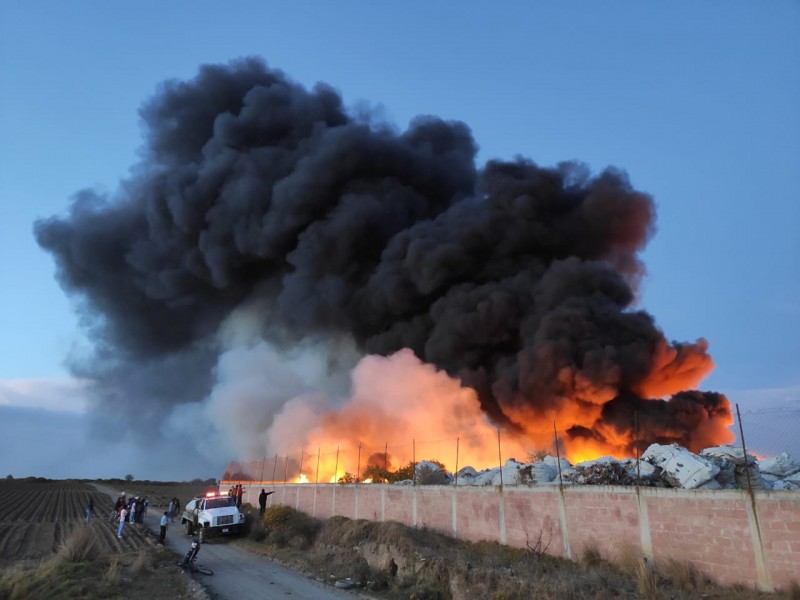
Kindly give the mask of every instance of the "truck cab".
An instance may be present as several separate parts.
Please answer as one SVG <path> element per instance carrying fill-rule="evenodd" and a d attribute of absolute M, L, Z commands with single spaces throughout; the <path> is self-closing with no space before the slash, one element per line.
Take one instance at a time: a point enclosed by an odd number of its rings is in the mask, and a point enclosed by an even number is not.
<path fill-rule="evenodd" d="M 245 522 L 245 517 L 236 506 L 236 498 L 214 492 L 210 492 L 204 496 L 194 498 L 187 503 L 181 518 L 181 523 L 185 525 L 187 534 L 192 535 L 197 532 L 204 537 L 210 534 L 237 534 L 243 529 Z"/>

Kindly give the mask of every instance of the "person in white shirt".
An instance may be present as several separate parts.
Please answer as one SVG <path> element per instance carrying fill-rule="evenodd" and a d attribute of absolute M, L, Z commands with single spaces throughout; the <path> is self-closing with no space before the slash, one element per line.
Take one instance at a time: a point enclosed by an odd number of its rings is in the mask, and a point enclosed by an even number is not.
<path fill-rule="evenodd" d="M 123 506 L 119 512 L 119 520 L 118 533 L 117 535 L 118 539 L 122 539 L 123 535 L 122 536 L 128 514 L 128 506 Z"/>
<path fill-rule="evenodd" d="M 168 527 L 169 521 L 168 511 L 165 511 L 161 519 L 160 524 L 160 531 L 159 544 L 164 545 L 165 541 L 166 532 Z"/>

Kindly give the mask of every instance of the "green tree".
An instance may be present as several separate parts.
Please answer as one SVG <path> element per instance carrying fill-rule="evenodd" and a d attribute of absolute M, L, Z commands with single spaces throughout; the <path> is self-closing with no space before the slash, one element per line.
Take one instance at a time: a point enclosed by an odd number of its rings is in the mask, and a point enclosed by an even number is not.
<path fill-rule="evenodd" d="M 338 483 L 342 484 L 355 483 L 359 483 L 361 480 L 361 478 L 358 478 L 354 475 L 348 472 L 346 472 L 343 476 L 339 478 Z"/>
<path fill-rule="evenodd" d="M 393 481 L 392 477 L 393 473 L 377 465 L 368 465 L 363 474 L 365 480 L 370 478 L 373 483 L 384 483 Z"/>
<path fill-rule="evenodd" d="M 127 481 L 130 482 L 134 480 L 134 476 L 132 474 L 128 474 L 123 478 Z"/>

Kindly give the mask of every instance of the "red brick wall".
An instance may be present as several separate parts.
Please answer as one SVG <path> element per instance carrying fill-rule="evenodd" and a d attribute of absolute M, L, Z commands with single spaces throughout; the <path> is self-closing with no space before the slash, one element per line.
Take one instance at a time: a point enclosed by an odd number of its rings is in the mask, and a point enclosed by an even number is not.
<path fill-rule="evenodd" d="M 565 501 L 570 549 L 573 558 L 580 558 L 588 548 L 592 548 L 600 551 L 601 555 L 612 560 L 619 558 L 620 552 L 626 544 L 638 554 L 642 553 L 639 512 L 636 496 L 627 489 L 625 493 L 619 493 L 609 486 L 582 486 L 568 489 L 565 495 Z"/>
<path fill-rule="evenodd" d="M 366 519 L 374 521 L 382 521 L 381 500 L 382 493 L 375 493 L 363 486 L 357 488 L 358 496 L 358 519 Z"/>
<path fill-rule="evenodd" d="M 675 494 L 667 495 L 662 493 L 646 499 L 653 550 L 653 557 L 657 565 L 672 559 L 689 564 L 712 575 L 719 583 L 730 584 L 745 581 L 757 582 L 758 578 L 754 548 L 747 508 L 749 496 L 742 494 L 733 495 L 699 491 L 688 494 L 683 490 Z"/>
<path fill-rule="evenodd" d="M 800 581 L 800 492 L 755 492 L 755 510 L 749 494 L 739 490 L 710 491 L 639 488 L 611 486 L 571 486 L 561 490 L 556 486 L 512 487 L 427 486 L 279 484 L 269 502 L 296 505 L 300 489 L 299 507 L 310 514 L 314 508 L 313 494 L 316 486 L 316 517 L 329 518 L 335 493 L 335 514 L 355 518 L 357 494 L 358 517 L 377 521 L 381 518 L 453 534 L 453 510 L 455 505 L 456 537 L 472 541 L 489 540 L 524 548 L 539 543 L 550 554 L 578 559 L 589 546 L 600 551 L 604 557 L 614 560 L 624 545 L 653 559 L 657 568 L 672 559 L 689 564 L 718 582 L 767 589 L 787 589 L 793 581 Z M 252 496 L 254 505 L 260 486 L 248 486 L 245 501 Z"/>
<path fill-rule="evenodd" d="M 315 486 L 317 491 L 315 510 L 312 514 L 318 518 L 325 519 L 330 518 L 333 514 L 333 497 L 336 486 L 328 485 L 318 485 L 320 486 Z"/>
<path fill-rule="evenodd" d="M 410 526 L 414 525 L 413 516 L 413 499 L 414 489 L 410 487 L 398 486 L 385 486 L 385 504 L 384 521 L 395 521 Z"/>
<path fill-rule="evenodd" d="M 435 486 L 437 487 L 419 487 L 417 493 L 417 526 L 433 529 L 452 535 L 453 531 L 452 506 L 453 488 Z"/>
<path fill-rule="evenodd" d="M 313 514 L 314 510 L 314 493 L 315 489 L 313 486 L 303 485 L 296 486 L 297 490 L 296 502 L 297 502 L 296 508 L 299 510 L 308 514 Z"/>
<path fill-rule="evenodd" d="M 792 580 L 800 582 L 800 493 L 796 491 L 791 499 L 768 498 L 757 502 L 757 508 L 764 550 L 774 586 L 781 588 L 787 588 Z"/>
<path fill-rule="evenodd" d="M 333 484 L 335 487 L 335 504 L 333 512 L 334 516 L 339 515 L 354 519 L 356 518 L 355 509 L 356 489 L 356 485 L 343 485 Z M 378 492 L 377 486 L 374 492 Z"/>
<path fill-rule="evenodd" d="M 456 517 L 457 537 L 472 541 L 488 540 L 501 542 L 500 519 L 500 506 L 498 502 L 498 495 L 496 489 L 492 487 L 469 487 L 465 486 L 457 488 L 456 509 Z"/>
<path fill-rule="evenodd" d="M 504 488 L 506 528 L 506 543 L 511 546 L 523 548 L 530 547 L 535 549 L 538 545 L 541 550 L 555 556 L 563 556 L 563 533 L 561 527 L 558 496 L 549 488 L 542 487 L 530 488 L 509 488 Z"/>

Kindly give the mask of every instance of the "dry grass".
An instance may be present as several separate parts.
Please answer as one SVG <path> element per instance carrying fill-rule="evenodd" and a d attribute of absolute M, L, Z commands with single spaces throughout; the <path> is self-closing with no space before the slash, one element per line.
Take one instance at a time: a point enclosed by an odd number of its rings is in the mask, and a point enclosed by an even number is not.
<path fill-rule="evenodd" d="M 153 565 L 153 558 L 146 548 L 141 548 L 138 553 L 136 558 L 131 568 L 133 574 L 139 576 L 151 570 Z"/>
<path fill-rule="evenodd" d="M 790 586 L 787 592 L 788 594 L 789 600 L 800 600 L 800 584 L 796 581 L 792 581 Z"/>
<path fill-rule="evenodd" d="M 705 588 L 707 582 L 706 578 L 687 562 L 670 559 L 659 569 L 662 575 L 682 590 L 698 592 L 702 592 Z"/>
<path fill-rule="evenodd" d="M 362 584 L 362 589 L 386 600 L 432 599 L 445 600 L 471 600 L 476 597 L 497 600 L 551 600 L 557 598 L 576 600 L 617 600 L 621 598 L 692 600 L 703 598 L 710 600 L 799 600 L 786 592 L 773 594 L 739 587 L 719 587 L 699 576 L 688 564 L 673 564 L 666 573 L 654 569 L 637 548 L 619 548 L 613 557 L 606 557 L 598 547 L 585 547 L 578 563 L 534 551 L 535 547 L 514 548 L 491 542 L 468 543 L 424 528 L 412 528 L 391 522 L 383 523 L 334 517 L 309 530 L 308 524 L 293 511 L 278 511 L 267 520 L 273 528 L 282 530 L 280 538 L 271 540 L 268 534 L 262 543 L 243 538 L 235 542 L 319 579 L 328 580 L 348 577 Z M 283 542 L 300 536 L 309 541 L 301 546 Z"/>
<path fill-rule="evenodd" d="M 587 567 L 595 567 L 603 562 L 602 556 L 598 548 L 594 546 L 588 546 L 583 549 L 580 559 L 580 562 Z"/>
<path fill-rule="evenodd" d="M 92 561 L 98 558 L 99 554 L 95 535 L 88 526 L 82 524 L 73 528 L 69 535 L 63 540 L 57 553 L 57 557 L 63 561 L 72 562 L 79 562 Z"/>
<path fill-rule="evenodd" d="M 623 544 L 620 548 L 618 557 L 615 562 L 619 568 L 636 582 L 637 589 L 641 597 L 647 600 L 656 600 L 659 598 L 658 589 L 658 576 L 652 567 L 651 563 L 640 551 L 629 544 Z"/>
<path fill-rule="evenodd" d="M 115 556 L 110 559 L 109 565 L 103 576 L 103 581 L 112 587 L 114 587 L 119 584 L 120 580 L 119 558 Z"/>
<path fill-rule="evenodd" d="M 187 594 L 187 580 L 174 566 L 174 557 L 170 552 L 162 553 L 150 551 L 142 559 L 142 553 L 131 553 L 102 557 L 93 561 L 71 562 L 57 557 L 43 562 L 36 567 L 8 569 L 0 574 L 0 600 L 25 600 L 42 599 L 53 600 L 145 598 L 152 600 L 174 600 L 178 598 L 194 597 Z M 142 576 L 137 576 L 136 569 L 140 559 L 147 569 Z"/>

